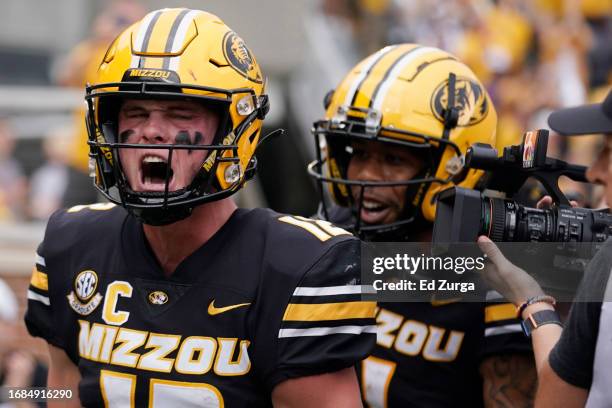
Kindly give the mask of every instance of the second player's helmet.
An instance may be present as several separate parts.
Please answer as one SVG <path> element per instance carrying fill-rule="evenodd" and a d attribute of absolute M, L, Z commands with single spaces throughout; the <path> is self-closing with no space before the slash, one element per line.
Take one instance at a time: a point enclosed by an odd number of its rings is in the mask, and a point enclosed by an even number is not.
<path fill-rule="evenodd" d="M 469 145 L 479 142 L 494 145 L 497 122 L 496 112 L 484 87 L 471 70 L 452 55 L 440 49 L 412 44 L 399 44 L 385 47 L 357 64 L 342 81 L 338 87 L 327 95 L 324 102 L 326 109 L 325 118 L 314 123 L 313 131 L 316 139 L 317 159 L 309 165 L 309 172 L 318 182 L 322 196 L 321 217 L 328 218 L 330 212 L 324 196 L 328 191 L 336 205 L 351 209 L 353 228 L 364 237 L 374 239 L 376 234 L 385 236 L 385 232 L 396 232 L 416 223 L 431 222 L 435 215 L 436 196 L 439 192 L 453 185 L 473 188 L 482 175 L 481 171 L 463 169 L 463 158 Z M 347 168 L 351 159 L 351 143 L 357 140 L 376 141 L 394 146 L 405 146 L 415 150 L 426 166 L 412 179 L 392 182 L 351 180 L 347 178 Z M 364 225 L 359 218 L 363 204 L 364 188 L 407 185 L 407 195 L 401 219 L 386 225 Z M 351 191 L 358 185 L 361 190 L 360 198 L 355 198 Z"/>
<path fill-rule="evenodd" d="M 269 108 L 268 99 L 264 92 L 264 79 L 255 58 L 242 39 L 214 15 L 199 10 L 179 9 L 163 9 L 152 12 L 120 34 L 109 47 L 99 67 L 97 80 L 86 88 L 86 100 L 88 105 L 87 124 L 89 136 L 90 152 L 96 187 L 111 201 L 122 205 L 146 223 L 157 225 L 167 224 L 188 216 L 196 205 L 225 197 L 237 191 L 255 173 L 256 163 L 254 153 L 260 138 L 262 121 Z M 196 101 L 216 110 L 220 117 L 220 125 L 212 143 L 207 145 L 174 144 L 170 145 L 129 145 L 120 141 L 117 133 L 119 108 L 125 98 L 148 99 L 179 99 Z M 138 192 L 131 188 L 122 169 L 120 150 L 131 148 L 162 148 L 168 150 L 168 161 L 165 168 L 165 192 Z M 200 149 L 209 151 L 206 158 L 191 184 L 177 191 L 167 191 L 171 174 L 172 153 L 180 149 Z"/>

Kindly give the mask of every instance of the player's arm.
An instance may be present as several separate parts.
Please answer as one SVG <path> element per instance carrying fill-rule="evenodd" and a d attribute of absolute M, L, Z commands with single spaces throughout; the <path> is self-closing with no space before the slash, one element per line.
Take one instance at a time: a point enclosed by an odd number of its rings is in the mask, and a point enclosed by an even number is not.
<path fill-rule="evenodd" d="M 362 405 L 357 377 L 354 368 L 347 368 L 335 372 L 286 380 L 275 387 L 272 393 L 272 398 L 274 407 L 279 408 L 328 408 L 361 407 Z"/>
<path fill-rule="evenodd" d="M 514 353 L 506 355 L 494 355 L 486 358 L 480 365 L 480 372 L 483 379 L 483 399 L 485 407 L 489 408 L 498 407 L 532 407 L 537 385 L 537 375 L 532 356 L 526 354 Z"/>
<path fill-rule="evenodd" d="M 375 344 L 376 336 L 375 313 L 376 303 L 364 296 L 372 291 L 370 286 L 361 284 L 359 256 L 360 244 L 358 240 L 348 237 L 325 241 L 325 252 L 316 247 L 322 244 L 314 240 L 308 232 L 303 239 L 305 243 L 299 251 L 292 250 L 292 257 L 283 264 L 281 259 L 273 266 L 279 270 L 290 270 L 301 255 L 313 252 L 312 247 L 321 254 L 315 259 L 306 258 L 308 264 L 299 258 L 299 274 L 284 275 L 278 274 L 262 284 L 271 294 L 263 293 L 268 302 L 258 302 L 258 309 L 252 312 L 254 345 L 252 358 L 253 364 L 259 371 L 265 385 L 269 388 L 274 405 L 278 407 L 348 407 L 361 406 L 360 390 L 354 367 L 370 353 Z"/>
<path fill-rule="evenodd" d="M 490 290 L 487 294 L 488 302 L 485 306 L 485 335 L 482 350 L 482 359 L 479 367 L 483 383 L 483 401 L 485 407 L 529 407 L 533 406 L 537 384 L 537 373 L 532 351 L 531 342 L 523 333 L 516 315 L 516 309 L 514 305 L 506 301 L 500 293 Z"/>
<path fill-rule="evenodd" d="M 485 329 L 481 363 L 479 368 L 483 383 L 483 401 L 485 407 L 529 407 L 533 406 L 537 384 L 537 373 L 533 356 L 531 342 L 522 331 L 519 320 L 516 315 L 516 307 L 511 303 L 507 302 L 500 293 L 490 289 L 487 293 L 487 302 L 485 306 Z"/>
<path fill-rule="evenodd" d="M 78 387 L 81 377 L 77 367 L 68 357 L 62 349 L 49 345 L 50 362 L 48 372 L 47 387 L 57 389 L 70 389 L 72 392 L 72 399 L 68 400 L 56 400 L 58 401 L 48 400 L 48 407 L 80 407 L 78 392 Z"/>

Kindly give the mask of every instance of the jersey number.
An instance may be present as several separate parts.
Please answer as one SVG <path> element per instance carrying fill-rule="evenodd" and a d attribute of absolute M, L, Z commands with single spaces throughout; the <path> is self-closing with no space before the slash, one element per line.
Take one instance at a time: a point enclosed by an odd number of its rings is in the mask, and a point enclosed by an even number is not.
<path fill-rule="evenodd" d="M 362 382 L 363 398 L 370 408 L 386 408 L 388 401 L 388 391 L 391 380 L 396 368 L 396 363 L 371 356 L 362 361 Z"/>
<path fill-rule="evenodd" d="M 314 220 L 299 216 L 294 217 L 292 216 L 284 216 L 278 219 L 280 221 L 300 227 L 311 233 L 321 241 L 326 241 L 334 236 L 345 235 L 353 235 L 345 230 L 331 224 L 330 222 L 322 220 Z"/>
<path fill-rule="evenodd" d="M 204 407 L 224 408 L 224 401 L 221 394 L 217 388 L 209 384 L 172 381 L 152 378 L 149 385 L 149 407 L 184 407 L 196 404 Z M 100 379 L 100 385 L 105 407 L 135 407 L 135 397 L 136 375 L 129 374 L 106 370 L 101 370 Z"/>
<path fill-rule="evenodd" d="M 87 209 L 95 211 L 106 211 L 111 209 L 115 207 L 115 204 L 111 203 L 94 203 L 96 204 L 82 205 L 77 205 L 70 208 L 65 212 L 69 213 L 73 213 L 82 211 L 83 209 Z"/>

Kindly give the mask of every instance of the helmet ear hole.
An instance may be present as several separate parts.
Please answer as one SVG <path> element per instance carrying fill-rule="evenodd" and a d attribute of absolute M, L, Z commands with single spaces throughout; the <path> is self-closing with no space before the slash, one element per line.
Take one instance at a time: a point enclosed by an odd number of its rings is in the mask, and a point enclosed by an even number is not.
<path fill-rule="evenodd" d="M 326 111 L 328 109 L 332 101 L 334 90 L 332 89 L 327 92 L 323 100 L 323 105 Z"/>

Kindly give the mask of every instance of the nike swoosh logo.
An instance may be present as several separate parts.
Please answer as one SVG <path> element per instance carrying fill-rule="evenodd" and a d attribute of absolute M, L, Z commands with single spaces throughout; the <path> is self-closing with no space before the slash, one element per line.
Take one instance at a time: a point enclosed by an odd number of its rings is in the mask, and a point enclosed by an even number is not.
<path fill-rule="evenodd" d="M 252 303 L 246 303 L 236 304 L 218 308 L 214 306 L 214 304 L 215 300 L 213 299 L 209 305 L 207 310 L 209 315 L 214 316 L 212 315 L 217 315 L 234 309 L 250 305 Z"/>

